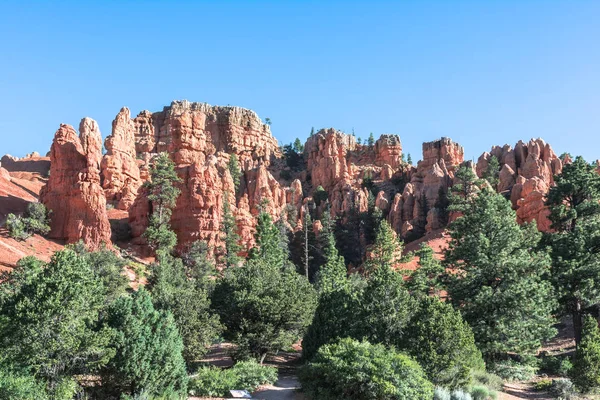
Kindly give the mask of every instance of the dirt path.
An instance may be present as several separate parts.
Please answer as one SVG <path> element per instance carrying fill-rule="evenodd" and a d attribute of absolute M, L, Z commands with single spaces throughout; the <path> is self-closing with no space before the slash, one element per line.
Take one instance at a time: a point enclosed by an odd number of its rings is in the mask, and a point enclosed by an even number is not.
<path fill-rule="evenodd" d="M 254 399 L 267 400 L 303 400 L 306 398 L 296 391 L 300 386 L 296 376 L 288 374 L 280 374 L 278 381 L 273 385 L 266 385 L 262 387 L 257 391 L 252 394 Z"/>

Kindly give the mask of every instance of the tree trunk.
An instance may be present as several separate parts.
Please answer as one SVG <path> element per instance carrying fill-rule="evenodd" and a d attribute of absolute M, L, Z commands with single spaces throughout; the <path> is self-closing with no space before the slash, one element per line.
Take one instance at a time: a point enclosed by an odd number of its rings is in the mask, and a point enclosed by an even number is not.
<path fill-rule="evenodd" d="M 306 219 L 304 229 L 304 245 L 305 261 L 305 274 L 308 281 L 309 278 L 309 254 L 308 231 L 309 227 L 307 226 L 308 224 L 308 219 Z"/>
<path fill-rule="evenodd" d="M 266 351 L 265 353 L 262 354 L 260 358 L 260 365 L 263 365 L 265 359 L 267 355 Z"/>
<path fill-rule="evenodd" d="M 582 315 L 581 302 L 578 300 L 576 300 L 572 312 L 573 323 L 574 333 L 576 344 L 578 347 L 581 341 L 582 331 Z"/>

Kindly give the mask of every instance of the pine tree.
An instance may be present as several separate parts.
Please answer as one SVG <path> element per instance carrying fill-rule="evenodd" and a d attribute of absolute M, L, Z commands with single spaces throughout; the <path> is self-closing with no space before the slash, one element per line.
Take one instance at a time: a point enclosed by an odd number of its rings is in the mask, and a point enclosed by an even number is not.
<path fill-rule="evenodd" d="M 489 160 L 487 168 L 483 175 L 483 179 L 487 180 L 491 186 L 495 191 L 499 182 L 499 178 L 500 164 L 498 158 L 495 156 L 491 156 L 490 160 Z"/>
<path fill-rule="evenodd" d="M 242 174 L 236 154 L 231 154 L 227 165 L 229 171 L 233 181 L 235 189 L 235 193 L 237 193 L 239 189 L 240 183 L 240 181 Z"/>
<path fill-rule="evenodd" d="M 262 363 L 268 354 L 291 345 L 303 335 L 313 317 L 316 301 L 316 293 L 306 278 L 288 266 L 278 262 L 271 252 L 277 247 L 278 239 L 276 235 L 262 235 L 260 250 L 266 252 L 264 257 L 260 256 L 249 260 L 244 267 L 227 269 L 223 278 L 217 282 L 212 298 L 212 304 L 226 327 L 225 338 L 234 342 L 238 347 L 237 358 L 255 357 Z M 267 238 L 273 243 L 266 243 Z"/>
<path fill-rule="evenodd" d="M 371 255 L 365 264 L 365 272 L 372 273 L 378 269 L 391 268 L 400 260 L 402 249 L 402 244 L 396 237 L 395 233 L 389 224 L 385 219 L 381 219 L 376 229 L 375 240 L 371 250 Z"/>
<path fill-rule="evenodd" d="M 242 259 L 237 255 L 241 251 L 240 238 L 237 232 L 237 224 L 231 210 L 227 194 L 225 194 L 223 202 L 223 218 L 221 228 L 221 233 L 224 244 L 222 251 L 223 260 L 222 261 L 226 267 L 238 266 Z"/>
<path fill-rule="evenodd" d="M 303 249 L 302 260 L 303 265 L 306 278 L 310 280 L 310 274 L 309 276 L 311 262 L 314 258 L 311 254 L 311 238 L 314 237 L 314 233 L 312 231 L 312 220 L 309 213 L 307 208 L 305 206 L 304 214 L 304 218 L 302 228 Z"/>
<path fill-rule="evenodd" d="M 277 225 L 273 223 L 271 216 L 265 211 L 261 211 L 258 216 L 255 237 L 256 246 L 250 250 L 250 259 L 261 259 L 270 264 L 281 267 L 287 263 L 289 256 L 288 252 L 282 245 L 282 235 Z"/>
<path fill-rule="evenodd" d="M 304 146 L 300 140 L 299 138 L 296 138 L 293 144 L 293 148 L 296 153 L 301 154 L 304 152 Z"/>
<path fill-rule="evenodd" d="M 459 197 L 464 215 L 450 225 L 451 243 L 445 255 L 445 265 L 451 272 L 446 275 L 449 296 L 452 302 L 462 313 L 465 320 L 471 325 L 479 348 L 488 359 L 510 352 L 522 354 L 535 351 L 544 340 L 551 338 L 554 334 L 552 313 L 555 306 L 552 287 L 544 278 L 549 271 L 550 260 L 545 251 L 536 251 L 541 235 L 532 223 L 520 227 L 516 221 L 516 215 L 509 202 L 501 195 L 485 189 L 478 196 L 469 195 L 467 204 Z"/>
<path fill-rule="evenodd" d="M 152 202 L 153 208 L 149 226 L 144 234 L 150 246 L 159 252 L 170 252 L 175 247 L 177 240 L 175 233 L 170 228 L 170 220 L 173 208 L 181 191 L 174 184 L 181 182 L 175 170 L 175 164 L 170 159 L 167 153 L 160 153 L 156 158 L 151 168 L 151 181 L 146 182 L 144 186 L 148 191 L 148 200 Z"/>
<path fill-rule="evenodd" d="M 413 254 L 419 258 L 418 262 L 418 266 L 415 270 L 411 272 L 409 278 L 406 282 L 406 286 L 409 291 L 414 297 L 419 298 L 427 297 L 433 294 L 438 296 L 442 288 L 442 277 L 444 273 L 444 268 L 441 262 L 434 257 L 433 250 L 426 243 L 422 243 L 420 249 Z"/>
<path fill-rule="evenodd" d="M 412 158 L 410 153 L 408 153 L 407 158 L 407 163 L 410 165 L 412 165 Z"/>
<path fill-rule="evenodd" d="M 593 389 L 600 387 L 600 331 L 597 320 L 589 314 L 584 319 L 581 342 L 578 347 L 573 360 L 573 368 L 570 373 L 573 381 L 578 389 L 584 392 L 588 392 Z"/>
<path fill-rule="evenodd" d="M 181 259 L 172 256 L 168 254 L 159 255 L 158 262 L 152 265 L 148 286 L 151 292 L 154 304 L 157 309 L 170 312 L 181 335 L 184 344 L 183 355 L 188 364 L 201 358 L 207 351 L 209 346 L 219 335 L 222 329 L 217 316 L 210 312 L 210 302 L 208 295 L 209 277 L 203 276 L 204 272 L 193 270 L 188 270 Z"/>
<path fill-rule="evenodd" d="M 312 127 L 310 132 L 309 137 L 312 137 L 315 133 L 315 129 L 316 128 Z"/>
<path fill-rule="evenodd" d="M 421 301 L 407 328 L 402 348 L 409 354 L 415 358 L 424 369 L 432 383 L 437 386 L 448 387 L 454 389 L 468 387 L 471 383 L 473 370 L 485 370 L 481 354 L 475 345 L 473 333 L 470 327 L 462 318 L 459 311 L 453 309 L 452 305 L 441 301 L 437 298 L 424 297 Z"/>
<path fill-rule="evenodd" d="M 555 184 L 548 193 L 546 203 L 551 210 L 550 219 L 555 233 L 547 235 L 547 240 L 552 249 L 552 279 L 559 296 L 559 301 L 563 311 L 572 315 L 576 342 L 580 343 L 581 337 L 582 317 L 585 309 L 600 302 L 600 186 L 600 177 L 593 166 L 589 164 L 581 157 L 577 157 L 571 164 L 565 165 L 561 174 L 555 177 Z"/>
<path fill-rule="evenodd" d="M 373 147 L 375 142 L 374 136 L 372 132 L 371 132 L 368 139 L 368 145 L 369 147 Z"/>
<path fill-rule="evenodd" d="M 457 211 L 462 212 L 468 208 L 472 200 L 479 191 L 481 190 L 482 182 L 477 176 L 471 167 L 467 165 L 463 165 L 456 171 L 453 184 L 451 188 L 451 192 L 447 195 L 450 202 L 449 211 Z"/>
<path fill-rule="evenodd" d="M 183 342 L 171 314 L 155 310 L 150 294 L 143 288 L 129 296 L 120 298 L 111 306 L 105 324 L 117 333 L 113 344 L 116 355 L 102 372 L 103 386 L 111 388 L 117 394 L 125 393 L 134 396 L 144 394 L 158 397 L 162 395 L 181 396 L 187 395 L 187 375 L 184 360 L 182 356 Z"/>
<path fill-rule="evenodd" d="M 22 259 L 12 273 L 3 277 L 0 286 L 0 357 L 3 363 L 19 371 L 29 371 L 52 387 L 76 374 L 95 373 L 115 355 L 109 345 L 113 339 L 111 330 L 98 327 L 98 319 L 105 309 L 108 291 L 90 266 L 87 259 L 69 248 L 55 253 L 47 265 L 32 257 Z"/>

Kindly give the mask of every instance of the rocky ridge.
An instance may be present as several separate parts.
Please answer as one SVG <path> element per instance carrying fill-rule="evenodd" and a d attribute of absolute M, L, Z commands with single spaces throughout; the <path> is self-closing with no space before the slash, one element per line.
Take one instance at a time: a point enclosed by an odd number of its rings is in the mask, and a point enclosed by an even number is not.
<path fill-rule="evenodd" d="M 303 214 L 310 208 L 319 216 L 328 206 L 333 216 L 344 218 L 351 210 L 363 212 L 374 206 L 380 209 L 392 226 L 404 239 L 411 240 L 443 228 L 448 221 L 441 202 L 453 183 L 455 170 L 464 162 L 464 148 L 447 137 L 423 144 L 423 159 L 415 167 L 403 161 L 401 139 L 396 135 L 382 135 L 373 146 L 358 144 L 353 136 L 331 128 L 321 130 L 308 138 L 298 166 L 290 169 L 269 127 L 253 111 L 237 107 L 222 107 L 177 100 L 159 112 L 143 111 L 133 118 L 128 108 L 122 108 L 113 122 L 112 133 L 105 140 L 106 155 L 102 156 L 100 132 L 96 122 L 86 117 L 81 121 L 79 137 L 72 126 L 62 125 L 56 133 L 50 154 L 49 179 L 41 194 L 41 199 L 53 213 L 51 238 L 72 242 L 82 240 L 93 249 L 109 242 L 111 234 L 107 204 L 118 209 L 127 216 L 132 244 L 144 245 L 143 236 L 152 208 L 142 183 L 149 179 L 149 169 L 154 157 L 161 152 L 167 152 L 175 163 L 182 190 L 170 221 L 182 247 L 196 240 L 204 240 L 217 251 L 222 244 L 220 229 L 225 201 L 235 218 L 243 246 L 248 249 L 253 243 L 255 217 L 262 208 L 277 219 L 283 216 L 291 229 L 299 229 Z M 542 198 L 553 183 L 553 175 L 562 171 L 562 162 L 542 139 L 510 146 L 496 147 L 481 156 L 476 165 L 471 165 L 479 176 L 484 174 L 493 155 L 500 161 L 498 190 L 510 198 L 521 222 L 536 220 L 541 231 L 550 229 Z M 227 165 L 232 154 L 238 158 L 242 174 L 239 189 L 235 188 Z M 326 192 L 328 203 L 314 198 L 319 190 Z M 17 161 L 6 157 L 1 161 L 11 166 Z"/>

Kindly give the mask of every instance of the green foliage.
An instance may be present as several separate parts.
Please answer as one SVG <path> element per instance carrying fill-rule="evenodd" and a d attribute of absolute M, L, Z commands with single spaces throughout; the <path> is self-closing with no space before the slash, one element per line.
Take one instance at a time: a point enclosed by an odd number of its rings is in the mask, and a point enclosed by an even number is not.
<path fill-rule="evenodd" d="M 207 289 L 209 282 L 205 271 L 199 271 L 185 266 L 182 260 L 168 255 L 159 255 L 158 262 L 152 265 L 152 272 L 149 282 L 152 298 L 157 309 L 171 312 L 181 335 L 184 346 L 183 356 L 188 364 L 206 354 L 208 347 L 221 332 L 221 326 L 217 315 L 211 313 Z"/>
<path fill-rule="evenodd" d="M 50 262 L 42 268 L 42 263 L 32 258 L 22 260 L 12 274 L 6 277 L 1 284 L 0 327 L 0 358 L 5 365 L 9 365 L 20 370 L 30 370 L 35 376 L 48 382 L 51 387 L 57 385 L 60 381 L 73 375 L 94 372 L 107 363 L 115 352 L 107 347 L 112 338 L 111 330 L 97 327 L 98 316 L 105 303 L 106 290 L 101 280 L 95 275 L 84 257 L 78 256 L 74 251 L 66 249 L 55 253 Z"/>
<path fill-rule="evenodd" d="M 112 344 L 116 354 L 102 372 L 103 384 L 118 393 L 127 393 L 133 395 L 145 394 L 155 396 L 172 393 L 184 396 L 187 391 L 187 375 L 184 360 L 182 356 L 183 343 L 171 313 L 155 310 L 149 293 L 143 288 L 129 296 L 121 297 L 111 305 L 106 320 L 106 325 L 115 331 L 115 338 Z"/>
<path fill-rule="evenodd" d="M 475 370 L 472 374 L 474 384 L 486 386 L 492 390 L 498 391 L 503 388 L 503 381 L 501 377 L 485 371 L 486 370 Z"/>
<path fill-rule="evenodd" d="M 391 268 L 399 261 L 402 251 L 402 242 L 397 239 L 395 233 L 389 224 L 385 219 L 380 219 L 377 221 L 377 227 L 375 231 L 375 239 L 371 251 L 371 256 L 365 264 L 365 271 L 368 273 L 372 273 L 375 271 L 380 269 Z"/>
<path fill-rule="evenodd" d="M 551 379 L 542 379 L 542 380 L 535 382 L 534 386 L 536 391 L 548 391 L 552 387 L 552 383 L 553 384 Z"/>
<path fill-rule="evenodd" d="M 544 340 L 551 338 L 554 334 L 552 311 L 555 307 L 552 287 L 544 278 L 549 269 L 550 259 L 545 252 L 535 250 L 541 237 L 533 223 L 520 227 L 510 203 L 501 195 L 484 189 L 479 195 L 469 199 L 464 208 L 464 215 L 450 225 L 451 243 L 445 255 L 446 266 L 453 272 L 446 274 L 449 295 L 452 302 L 461 312 L 465 320 L 471 325 L 479 348 L 485 356 L 491 359 L 508 352 L 525 353 L 536 351 Z"/>
<path fill-rule="evenodd" d="M 540 368 L 540 370 L 552 375 L 556 375 L 564 377 L 567 377 L 573 367 L 571 360 L 567 357 L 547 356 L 542 358 Z"/>
<path fill-rule="evenodd" d="M 288 264 L 289 260 L 289 251 L 287 245 L 287 233 L 280 230 L 280 226 L 274 224 L 269 214 L 265 211 L 261 211 L 258 216 L 255 237 L 256 246 L 250 250 L 250 259 L 255 260 L 260 259 L 271 265 L 281 267 Z"/>
<path fill-rule="evenodd" d="M 124 266 L 128 263 L 124 259 L 105 247 L 93 252 L 89 252 L 81 240 L 79 243 L 68 246 L 86 261 L 93 273 L 103 284 L 106 292 L 105 303 L 107 305 L 111 303 L 117 298 L 125 294 L 129 286 L 129 282 L 126 276 L 122 274 Z"/>
<path fill-rule="evenodd" d="M 409 278 L 405 284 L 412 296 L 419 298 L 426 297 L 430 295 L 434 295 L 439 296 L 442 286 L 442 277 L 445 271 L 441 262 L 434 257 L 433 251 L 426 243 L 422 243 L 419 249 L 413 255 L 418 257 L 418 268 L 410 272 Z"/>
<path fill-rule="evenodd" d="M 170 229 L 169 223 L 172 211 L 181 190 L 174 185 L 181 181 L 175 170 L 175 164 L 169 157 L 167 153 L 160 153 L 155 159 L 150 171 L 151 175 L 151 181 L 144 182 L 144 186 L 148 191 L 148 200 L 152 202 L 153 208 L 149 226 L 147 230 L 144 234 L 150 246 L 157 250 L 165 252 L 170 252 L 174 247 L 177 240 L 175 234 Z"/>
<path fill-rule="evenodd" d="M 214 260 L 208 255 L 208 245 L 203 241 L 197 240 L 187 246 L 186 251 L 181 255 L 181 259 L 185 267 L 186 273 L 189 277 L 193 279 L 200 285 L 209 284 L 209 278 L 215 275 L 216 271 Z"/>
<path fill-rule="evenodd" d="M 402 337 L 414 311 L 415 302 L 404 287 L 402 275 L 394 271 L 388 266 L 383 266 L 375 271 L 369 278 L 360 302 L 361 306 L 357 311 L 360 324 L 358 337 L 364 337 L 373 343 L 380 343 L 390 346 L 396 344 Z"/>
<path fill-rule="evenodd" d="M 375 142 L 374 136 L 372 132 L 371 132 L 368 138 L 367 142 L 369 147 L 373 147 Z"/>
<path fill-rule="evenodd" d="M 459 389 L 460 390 L 456 390 L 451 393 L 451 400 L 472 400 L 472 398 L 470 394 L 464 391 Z"/>
<path fill-rule="evenodd" d="M 539 369 L 535 366 L 524 364 L 514 360 L 510 359 L 493 362 L 489 367 L 489 370 L 503 379 L 509 381 L 524 381 L 531 380 L 536 374 Z"/>
<path fill-rule="evenodd" d="M 463 165 L 455 172 L 454 183 L 448 196 L 450 204 L 448 208 L 449 211 L 454 211 L 465 212 L 469 207 L 470 203 L 481 189 L 482 183 L 483 181 L 479 179 L 471 167 L 467 165 Z"/>
<path fill-rule="evenodd" d="M 573 367 L 571 371 L 571 378 L 576 387 L 583 392 L 588 392 L 592 389 L 600 387 L 600 331 L 596 319 L 588 314 L 584 320 L 581 342 L 577 348 L 573 361 Z"/>
<path fill-rule="evenodd" d="M 442 302 L 436 298 L 424 298 L 418 308 L 407 328 L 404 347 L 408 353 L 416 359 L 423 368 L 432 383 L 436 385 L 452 388 L 468 387 L 472 381 L 472 370 L 485 370 L 481 354 L 475 345 L 473 334 L 468 324 L 464 322 L 459 312 L 453 309 L 450 304 Z"/>
<path fill-rule="evenodd" d="M 481 385 L 477 385 L 479 386 L 473 386 L 471 390 L 471 395 L 473 400 L 485 400 L 496 399 L 497 395 L 492 389 L 491 391 L 488 387 Z"/>
<path fill-rule="evenodd" d="M 552 249 L 552 280 L 557 290 L 562 311 L 572 315 L 576 342 L 581 341 L 582 317 L 585 309 L 600 302 L 600 231 L 600 176 L 596 173 L 595 168 L 578 156 L 573 163 L 565 165 L 561 174 L 555 177 L 555 186 L 551 187 L 547 197 L 547 204 L 551 210 L 550 219 L 556 232 L 547 236 L 547 240 Z"/>
<path fill-rule="evenodd" d="M 552 381 L 552 385 L 550 389 L 550 393 L 555 396 L 556 400 L 570 400 L 578 398 L 577 393 L 574 386 L 572 381 L 568 379 L 555 379 Z"/>
<path fill-rule="evenodd" d="M 312 127 L 310 132 L 309 137 L 312 137 L 315 133 L 315 129 L 316 128 Z"/>
<path fill-rule="evenodd" d="M 315 190 L 313 193 L 313 199 L 316 205 L 320 206 L 321 202 L 329 200 L 328 199 L 328 194 L 323 187 L 319 185 Z"/>
<path fill-rule="evenodd" d="M 223 278 L 218 281 L 212 296 L 212 305 L 221 317 L 221 321 L 227 327 L 224 336 L 239 346 L 239 357 L 252 356 L 262 361 L 267 354 L 276 350 L 290 346 L 302 335 L 312 319 L 316 303 L 316 293 L 306 278 L 296 273 L 293 268 L 273 262 L 274 258 L 267 251 L 264 257 L 260 256 L 247 262 L 243 268 L 231 268 L 226 270 Z M 263 241 L 262 245 L 265 250 L 274 246 Z"/>
<path fill-rule="evenodd" d="M 302 155 L 303 151 L 303 147 L 298 138 L 298 143 L 290 144 L 283 146 L 283 151 L 286 163 L 287 166 L 293 170 L 298 170 L 301 166 L 303 159 Z M 301 151 L 298 151 L 298 144 L 300 145 Z"/>
<path fill-rule="evenodd" d="M 313 359 L 302 369 L 299 377 L 304 391 L 312 399 L 327 400 L 347 399 L 351 400 L 384 399 L 389 400 L 393 399 L 430 400 L 433 396 L 433 386 L 426 378 L 420 366 L 414 361 L 405 355 L 389 349 L 379 344 L 373 345 L 368 342 L 361 342 L 347 338 L 338 342 L 321 347 Z"/>
<path fill-rule="evenodd" d="M 234 183 L 235 191 L 237 193 L 240 185 L 240 181 L 242 174 L 236 154 L 232 153 L 227 164 L 227 167 Z"/>
<path fill-rule="evenodd" d="M 410 153 L 408 153 L 407 158 L 406 160 L 407 164 L 412 165 L 412 158 Z"/>
<path fill-rule="evenodd" d="M 250 392 L 254 391 L 261 385 L 275 383 L 278 377 L 277 370 L 273 367 L 260 365 L 254 361 L 244 361 L 236 363 L 231 369 L 222 369 L 210 366 L 200 368 L 190 381 L 190 394 L 197 396 L 202 396 L 219 397 L 223 396 L 228 397 L 228 390 L 246 390 Z"/>
<path fill-rule="evenodd" d="M 499 181 L 500 164 L 497 156 L 492 156 L 488 162 L 488 166 L 486 170 L 483 175 L 483 179 L 487 180 L 491 186 L 495 191 Z"/>
<path fill-rule="evenodd" d="M 33 375 L 19 374 L 0 367 L 0 400 L 49 400 L 49 397 L 46 391 L 46 386 L 43 381 L 36 380 Z"/>
<path fill-rule="evenodd" d="M 221 228 L 221 234 L 224 245 L 222 249 L 222 260 L 226 267 L 238 266 L 242 260 L 238 255 L 242 248 L 240 244 L 240 237 L 237 232 L 237 226 L 234 215 L 232 214 L 227 194 L 225 196 L 223 203 L 223 218 Z"/>
<path fill-rule="evenodd" d="M 44 205 L 40 203 L 29 203 L 26 211 L 23 217 L 12 214 L 8 214 L 6 222 L 6 226 L 11 237 L 17 240 L 25 240 L 35 233 L 42 235 L 47 235 L 50 231 L 48 213 Z"/>
<path fill-rule="evenodd" d="M 296 138 L 293 144 L 293 148 L 295 152 L 299 153 L 303 153 L 304 151 L 304 146 L 299 138 Z"/>

